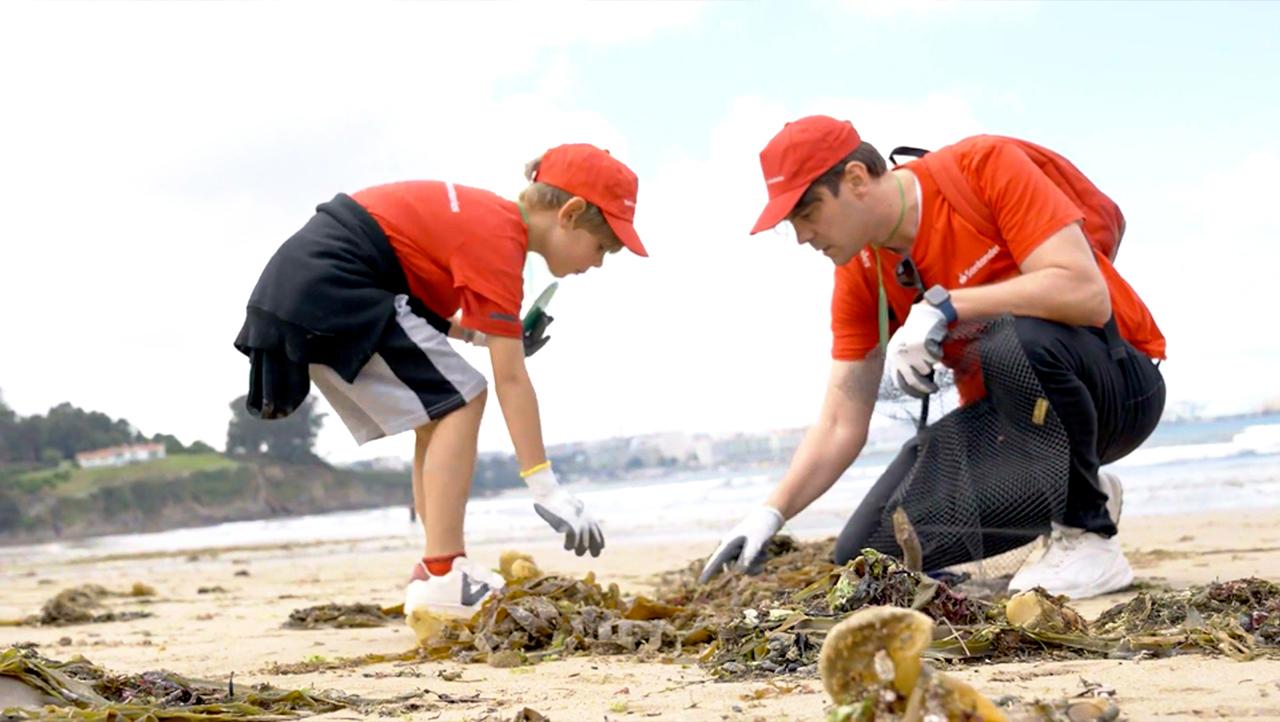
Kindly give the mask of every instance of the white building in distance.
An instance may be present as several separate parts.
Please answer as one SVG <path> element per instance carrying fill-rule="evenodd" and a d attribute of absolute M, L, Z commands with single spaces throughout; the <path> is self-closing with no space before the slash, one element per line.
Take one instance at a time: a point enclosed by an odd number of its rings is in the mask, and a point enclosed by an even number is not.
<path fill-rule="evenodd" d="M 82 468 L 120 467 L 129 464 L 165 458 L 166 454 L 164 445 L 160 443 L 141 443 L 143 444 L 122 445 L 87 451 L 76 454 L 75 458 L 78 465 Z"/>

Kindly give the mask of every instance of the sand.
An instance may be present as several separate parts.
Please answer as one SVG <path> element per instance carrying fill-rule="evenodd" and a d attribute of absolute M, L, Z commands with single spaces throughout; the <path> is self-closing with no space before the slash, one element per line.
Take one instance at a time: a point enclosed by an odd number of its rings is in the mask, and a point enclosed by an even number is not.
<path fill-rule="evenodd" d="M 779 677 L 775 688 L 763 682 L 718 683 L 696 666 L 635 662 L 625 658 L 570 658 L 512 670 L 453 663 L 385 664 L 301 675 L 273 676 L 262 672 L 268 664 L 406 651 L 415 641 L 404 626 L 345 630 L 290 630 L 280 627 L 293 609 L 329 601 L 398 604 L 416 550 L 410 540 L 398 537 L 369 542 L 274 546 L 223 550 L 194 556 L 184 553 L 72 561 L 55 559 L 13 563 L 0 570 L 0 619 L 35 614 L 46 599 L 67 586 L 91 582 L 122 591 L 138 580 L 156 587 L 157 596 L 143 607 L 135 600 L 113 600 L 113 608 L 152 610 L 153 618 L 56 628 L 0 627 L 0 647 L 34 641 L 44 655 L 62 660 L 80 654 L 112 670 L 130 672 L 164 668 L 188 675 L 221 678 L 234 671 L 237 683 L 267 681 L 281 686 L 331 689 L 371 696 L 392 696 L 421 690 L 422 708 L 402 718 L 416 720 L 509 720 L 527 706 L 555 720 L 823 720 L 827 701 L 817 678 Z M 1060 697 L 1077 693 L 1085 679 L 1114 689 L 1125 720 L 1280 720 L 1280 658 L 1238 662 L 1220 657 L 1185 655 L 1167 659 L 969 665 L 953 671 L 991 696 Z M 1280 580 L 1280 509 L 1243 513 L 1128 518 L 1121 539 L 1141 581 L 1177 587 L 1253 575 Z M 656 573 L 679 567 L 714 547 L 714 539 L 673 542 L 613 542 L 600 560 L 574 558 L 549 539 L 524 547 L 546 570 L 579 575 L 590 570 L 632 592 L 649 591 Z M 1080 603 L 1077 608 L 1089 618 L 1132 595 L 1126 592 Z M 495 564 L 500 547 L 472 548 L 472 558 Z M 315 719 L 361 719 L 358 713 L 341 710 Z M 198 594 L 198 588 L 217 586 L 226 591 Z"/>

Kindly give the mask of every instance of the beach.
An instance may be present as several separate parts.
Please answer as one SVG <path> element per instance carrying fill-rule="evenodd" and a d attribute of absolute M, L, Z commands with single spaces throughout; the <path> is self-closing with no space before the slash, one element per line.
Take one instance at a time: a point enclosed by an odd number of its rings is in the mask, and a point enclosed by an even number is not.
<path fill-rule="evenodd" d="M 154 616 L 135 620 L 61 627 L 0 627 L 0 647 L 31 641 L 47 657 L 64 660 L 79 654 L 117 673 L 163 668 L 191 676 L 222 679 L 233 673 L 237 684 L 264 682 L 287 688 L 336 689 L 373 698 L 420 692 L 420 708 L 407 713 L 406 720 L 510 720 L 526 706 L 554 720 L 652 719 L 695 720 L 821 720 L 828 702 L 817 677 L 781 676 L 773 681 L 717 682 L 697 666 L 635 661 L 625 657 L 574 657 L 511 669 L 451 662 L 387 663 L 298 675 L 267 674 L 268 665 L 406 651 L 415 645 L 412 631 L 400 624 L 364 629 L 297 630 L 281 628 L 291 610 L 327 602 L 397 604 L 417 547 L 411 536 L 395 536 L 339 542 L 272 543 L 190 551 L 7 557 L 0 573 L 0 618 L 11 619 L 37 613 L 44 601 L 63 588 L 91 582 L 122 592 L 138 581 L 155 587 L 154 599 L 111 599 L 112 610 L 144 609 Z M 1086 680 L 1114 689 L 1123 718 L 1131 720 L 1280 720 L 1280 658 L 1238 662 L 1222 656 L 1188 654 L 1161 659 L 1065 661 L 953 665 L 950 670 L 992 697 L 1055 698 L 1077 694 Z M 1121 539 L 1142 584 L 1174 588 L 1254 575 L 1280 579 L 1280 509 L 1127 517 Z M 491 543 L 471 548 L 470 557 L 492 565 L 503 550 L 515 548 L 534 556 L 544 571 L 581 576 L 589 571 L 631 593 L 651 592 L 658 573 L 679 568 L 713 548 L 714 534 L 665 542 L 633 538 L 612 543 L 598 560 L 573 557 L 544 535 L 529 544 Z M 1076 608 L 1089 618 L 1136 593 L 1131 591 L 1079 603 Z M 359 713 L 347 709 L 318 717 L 322 719 L 360 719 Z"/>

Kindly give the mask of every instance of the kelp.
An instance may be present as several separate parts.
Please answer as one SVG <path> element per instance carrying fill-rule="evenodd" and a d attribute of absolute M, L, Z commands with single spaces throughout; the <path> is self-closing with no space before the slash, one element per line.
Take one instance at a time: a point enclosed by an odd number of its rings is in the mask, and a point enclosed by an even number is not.
<path fill-rule="evenodd" d="M 997 704 L 963 681 L 934 670 L 921 656 L 930 643 L 935 621 L 920 612 L 896 607 L 868 606 L 848 616 L 832 629 L 822 647 L 819 666 L 822 682 L 834 705 L 828 716 L 829 722 L 969 722 L 976 719 L 986 722 L 1112 722 L 1120 712 L 1109 700 L 1099 698 L 1025 703 L 1015 698 L 1002 698 Z"/>
<path fill-rule="evenodd" d="M 986 598 L 911 570 L 894 558 L 869 549 L 843 567 L 831 563 L 831 541 L 800 544 L 780 536 L 770 543 L 768 558 L 755 575 L 722 574 L 707 584 L 697 584 L 700 562 L 662 576 L 654 596 L 624 596 L 615 584 L 602 585 L 592 573 L 580 579 L 541 573 L 527 555 L 506 554 L 500 569 L 509 582 L 468 621 L 432 617 L 416 651 L 324 662 L 322 668 L 350 667 L 379 661 L 444 660 L 516 666 L 573 654 L 626 655 L 666 661 L 698 661 L 720 679 L 793 672 L 814 673 L 822 642 L 834 626 L 858 610 L 879 605 L 918 611 L 932 620 L 936 628 L 925 656 L 956 661 L 976 659 L 1008 660 L 1128 657 L 1192 651 L 1227 654 L 1238 659 L 1280 652 L 1280 585 L 1251 578 L 1175 592 L 1144 592 L 1089 624 L 1060 599 L 1037 590 L 1009 600 Z"/>
<path fill-rule="evenodd" d="M 141 582 L 135 582 L 127 592 L 113 592 L 98 584 L 85 584 L 62 590 L 43 605 L 38 615 L 31 615 L 23 619 L 7 622 L 4 626 L 64 626 L 80 624 L 123 621 L 153 616 L 151 612 L 140 610 L 119 611 L 106 609 L 103 600 L 109 597 L 125 597 L 136 598 L 149 597 L 155 594 L 155 589 Z"/>
<path fill-rule="evenodd" d="M 328 603 L 291 611 L 288 621 L 283 624 L 284 628 L 301 629 L 334 628 L 366 628 L 383 626 L 403 620 L 402 607 L 391 607 L 385 608 L 370 604 L 357 603 L 347 604 Z"/>
<path fill-rule="evenodd" d="M 595 654 L 634 654 L 647 659 L 663 653 L 679 654 L 685 646 L 702 644 L 714 637 L 711 629 L 700 624 L 696 614 L 678 605 L 661 603 L 644 596 L 625 599 L 615 583 L 603 588 L 591 572 L 583 579 L 554 576 L 537 576 L 521 581 L 513 580 L 469 621 L 443 620 L 439 632 L 421 644 L 427 659 L 453 658 L 463 662 L 484 661 L 494 666 L 509 667 L 554 656 L 582 653 Z"/>
<path fill-rule="evenodd" d="M 304 690 L 287 690 L 263 684 L 249 685 L 193 679 L 168 671 L 151 671 L 133 675 L 116 675 L 80 657 L 64 662 L 44 658 L 30 649 L 10 648 L 0 653 L 0 677 L 13 677 L 53 701 L 42 708 L 12 707 L 0 711 L 0 720 L 57 719 L 97 722 L 120 720 L 194 722 L 277 720 L 287 716 L 319 714 L 344 709 L 374 710 L 418 697 L 418 693 L 385 700 L 373 700 L 337 692 L 315 693 Z"/>

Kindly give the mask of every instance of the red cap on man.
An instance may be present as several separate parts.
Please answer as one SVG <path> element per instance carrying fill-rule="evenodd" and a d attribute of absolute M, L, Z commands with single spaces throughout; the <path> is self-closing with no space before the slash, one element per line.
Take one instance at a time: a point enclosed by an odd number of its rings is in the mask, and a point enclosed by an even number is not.
<path fill-rule="evenodd" d="M 828 116 L 814 115 L 788 123 L 760 152 L 760 161 L 769 197 L 769 201 L 752 230 L 752 234 L 772 228 L 787 217 L 808 188 L 816 179 L 855 150 L 861 143 L 860 136 L 850 122 L 837 120 Z"/>
<path fill-rule="evenodd" d="M 589 144 L 566 144 L 549 149 L 543 154 L 535 180 L 561 189 L 586 200 L 600 208 L 609 226 L 625 247 L 641 257 L 648 255 L 633 225 L 638 189 L 638 177 L 627 166 L 614 158 L 608 152 Z"/>

